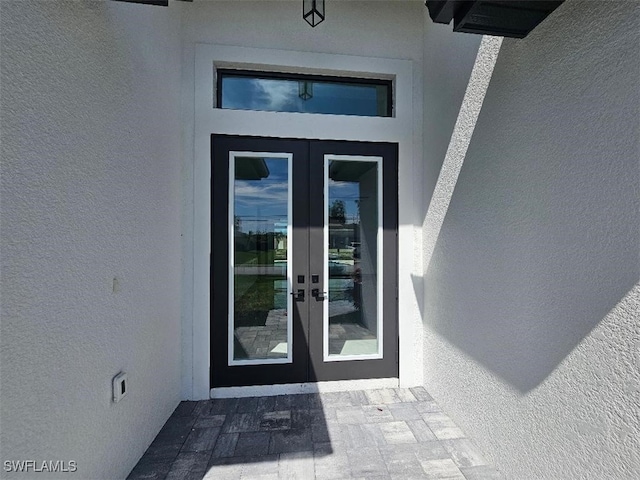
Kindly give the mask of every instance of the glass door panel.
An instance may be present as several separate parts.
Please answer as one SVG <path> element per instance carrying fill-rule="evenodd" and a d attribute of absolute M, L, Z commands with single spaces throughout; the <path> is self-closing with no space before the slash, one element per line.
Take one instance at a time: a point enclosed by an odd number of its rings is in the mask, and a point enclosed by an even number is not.
<path fill-rule="evenodd" d="M 221 387 L 312 382 L 320 381 L 398 377 L 397 309 L 397 148 L 396 144 L 212 135 L 211 212 L 211 387 Z"/>
<path fill-rule="evenodd" d="M 324 335 L 324 357 L 326 361 L 381 358 L 383 321 L 381 305 L 382 251 L 382 218 L 381 157 L 347 156 L 325 155 L 325 214 L 324 285 L 328 287 L 323 313 Z"/>
<path fill-rule="evenodd" d="M 230 198 L 229 219 L 232 226 L 230 242 L 232 246 L 230 258 L 230 298 L 232 306 L 229 333 L 229 365 L 279 363 L 291 363 L 291 341 L 292 337 L 291 314 L 292 301 L 291 292 L 291 159 L 291 154 L 267 155 L 250 152 L 230 152 Z"/>

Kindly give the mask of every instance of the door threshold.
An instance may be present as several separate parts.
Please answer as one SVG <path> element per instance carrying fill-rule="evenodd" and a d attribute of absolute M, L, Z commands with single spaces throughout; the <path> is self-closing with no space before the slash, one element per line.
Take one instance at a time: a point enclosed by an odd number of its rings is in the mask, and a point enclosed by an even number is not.
<path fill-rule="evenodd" d="M 396 388 L 400 385 L 398 378 L 382 378 L 378 379 L 362 379 L 352 380 L 330 381 L 311 383 L 280 384 L 274 385 L 245 386 L 237 387 L 220 387 L 210 389 L 210 398 L 234 398 L 264 396 L 287 395 L 348 391 L 361 390 L 368 390 L 386 388 Z"/>

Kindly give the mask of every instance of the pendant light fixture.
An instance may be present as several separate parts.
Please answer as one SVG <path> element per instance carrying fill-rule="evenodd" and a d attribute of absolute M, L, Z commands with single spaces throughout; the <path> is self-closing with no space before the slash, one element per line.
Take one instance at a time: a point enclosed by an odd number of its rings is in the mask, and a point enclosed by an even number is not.
<path fill-rule="evenodd" d="M 303 100 L 308 100 L 313 97 L 313 82 L 305 80 L 298 81 L 299 93 L 299 97 Z"/>
<path fill-rule="evenodd" d="M 325 19 L 325 0 L 303 0 L 303 18 L 311 27 L 315 27 Z"/>

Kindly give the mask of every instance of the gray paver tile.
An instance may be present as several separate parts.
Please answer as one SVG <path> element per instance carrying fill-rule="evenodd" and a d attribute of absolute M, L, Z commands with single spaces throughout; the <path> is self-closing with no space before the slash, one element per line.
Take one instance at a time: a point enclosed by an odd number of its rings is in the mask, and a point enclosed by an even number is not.
<path fill-rule="evenodd" d="M 389 405 L 389 410 L 396 421 L 397 420 L 411 420 L 422 419 L 421 413 L 414 408 L 414 403 L 403 403 L 401 404 L 397 404 Z"/>
<path fill-rule="evenodd" d="M 270 431 L 283 430 L 289 430 L 291 427 L 291 412 L 289 409 L 284 411 L 273 411 L 264 413 L 260 419 L 259 424 L 260 430 Z"/>
<path fill-rule="evenodd" d="M 382 474 L 377 474 L 375 475 L 369 476 L 365 476 L 359 477 L 361 476 L 355 477 L 351 476 L 351 480 L 391 480 L 392 477 L 388 474 L 380 475 Z M 405 480 L 407 479 L 402 479 Z"/>
<path fill-rule="evenodd" d="M 196 419 L 190 415 L 189 417 L 170 417 L 156 437 L 153 442 L 155 445 L 182 444 L 191 432 L 192 427 Z"/>
<path fill-rule="evenodd" d="M 130 473 L 126 480 L 163 480 L 172 467 L 172 462 L 139 462 Z"/>
<path fill-rule="evenodd" d="M 378 425 L 387 443 L 391 444 L 417 443 L 417 441 L 407 424 L 403 421 L 396 421 L 394 422 L 380 423 Z"/>
<path fill-rule="evenodd" d="M 349 461 L 351 476 L 356 478 L 360 477 L 369 478 L 380 475 L 389 475 L 384 461 L 377 447 L 361 447 L 363 448 L 354 449 L 347 451 L 347 456 Z"/>
<path fill-rule="evenodd" d="M 207 469 L 208 461 L 210 456 L 210 452 L 186 452 L 179 455 L 174 462 L 166 478 L 168 480 L 182 480 L 189 478 L 203 477 Z"/>
<path fill-rule="evenodd" d="M 339 392 L 270 397 L 254 397 L 193 402 L 181 402 L 129 477 L 133 480 L 180 478 L 185 480 L 268 479 L 284 478 L 321 479 L 396 479 L 409 480 L 413 478 L 442 479 L 493 480 L 501 478 L 500 474 L 486 462 L 479 450 L 438 406 L 425 389 L 420 387 L 409 389 L 381 389 L 369 391 Z"/>
<path fill-rule="evenodd" d="M 197 417 L 207 412 L 210 408 L 210 400 L 205 400 L 201 401 L 197 401 L 194 410 L 192 411 L 191 415 Z"/>
<path fill-rule="evenodd" d="M 426 442 L 419 444 L 419 448 L 414 452 L 419 461 L 434 460 L 450 458 L 447 451 L 444 448 L 439 441 L 432 441 L 430 442 Z"/>
<path fill-rule="evenodd" d="M 336 409 L 336 418 L 338 423 L 343 424 L 362 424 L 366 422 L 366 418 L 362 408 L 363 407 L 357 406 L 355 407 L 340 407 Z"/>
<path fill-rule="evenodd" d="M 409 456 L 419 460 L 445 459 L 451 457 L 441 444 L 440 440 L 418 444 L 402 444 L 379 446 L 379 449 L 383 457 L 401 456 Z"/>
<path fill-rule="evenodd" d="M 376 442 L 375 438 L 365 434 L 360 425 L 344 425 L 342 431 L 344 434 L 344 440 L 345 446 L 349 449 L 360 449 L 367 446 L 375 446 Z"/>
<path fill-rule="evenodd" d="M 219 399 L 214 399 L 210 400 L 203 406 L 201 410 L 200 415 L 208 416 L 212 416 L 218 414 L 224 414 L 228 415 L 234 413 L 235 413 L 238 403 L 239 399 L 235 398 L 223 398 Z"/>
<path fill-rule="evenodd" d="M 388 405 L 368 405 L 361 407 L 365 416 L 367 423 L 372 423 L 387 422 L 394 421 L 394 417 L 389 409 Z"/>
<path fill-rule="evenodd" d="M 259 417 L 254 413 L 237 413 L 227 418 L 225 424 L 222 428 L 225 433 L 233 433 L 257 431 L 260 429 L 261 421 Z"/>
<path fill-rule="evenodd" d="M 322 398 L 321 394 L 317 393 L 311 393 L 308 397 L 309 408 L 312 409 L 322 409 L 323 407 Z"/>
<path fill-rule="evenodd" d="M 212 451 L 215 445 L 221 429 L 218 426 L 213 428 L 194 428 L 186 440 L 180 452 L 193 452 Z"/>
<path fill-rule="evenodd" d="M 352 404 L 355 406 L 369 405 L 369 400 L 366 395 L 364 391 L 358 390 L 360 391 L 353 391 L 349 392 L 352 400 Z"/>
<path fill-rule="evenodd" d="M 414 408 L 419 412 L 423 413 L 426 412 L 439 413 L 443 413 L 439 405 L 433 400 L 428 400 L 426 401 L 420 401 L 414 404 Z"/>
<path fill-rule="evenodd" d="M 390 479 L 393 480 L 424 480 L 425 477 L 423 471 L 422 472 L 418 472 L 411 474 L 406 473 L 398 474 L 390 474 Z"/>
<path fill-rule="evenodd" d="M 336 407 L 331 407 L 327 406 L 320 409 L 310 409 L 309 413 L 312 417 L 313 422 L 319 421 L 326 422 L 332 420 L 337 420 Z"/>
<path fill-rule="evenodd" d="M 237 480 L 241 478 L 242 470 L 242 464 L 237 462 L 235 458 L 217 458 L 210 461 L 206 472 L 202 480 Z"/>
<path fill-rule="evenodd" d="M 193 413 L 195 408 L 198 403 L 197 401 L 182 401 L 175 409 L 172 415 L 175 416 L 191 416 Z"/>
<path fill-rule="evenodd" d="M 460 467 L 467 467 L 487 465 L 487 462 L 478 448 L 467 438 L 459 438 L 461 439 L 443 440 L 442 443 L 444 447 L 449 453 L 454 462 Z"/>
<path fill-rule="evenodd" d="M 314 457 L 319 456 L 317 457 L 331 455 L 337 453 L 335 447 L 332 443 L 328 442 L 322 443 L 314 443 Z"/>
<path fill-rule="evenodd" d="M 385 438 L 382 432 L 377 424 L 363 424 L 365 425 L 360 425 L 365 445 L 386 445 L 387 443 Z"/>
<path fill-rule="evenodd" d="M 259 397 L 246 397 L 238 399 L 236 410 L 237 413 L 255 413 L 258 409 L 258 403 Z"/>
<path fill-rule="evenodd" d="M 275 403 L 274 410 L 278 410 L 282 411 L 287 410 L 291 410 L 293 402 L 294 395 L 279 395 L 274 397 L 275 399 Z"/>
<path fill-rule="evenodd" d="M 436 413 L 426 412 L 422 414 L 423 418 L 427 425 L 436 436 L 437 438 L 442 440 L 449 439 L 462 438 L 465 436 L 461 429 L 446 415 L 442 413 Z"/>
<path fill-rule="evenodd" d="M 341 445 L 348 443 L 348 435 L 345 426 L 335 423 L 329 423 L 325 424 L 312 424 L 312 439 L 314 443 L 318 443 L 331 442 L 332 444 Z"/>
<path fill-rule="evenodd" d="M 434 400 L 424 387 L 411 387 L 410 390 L 414 396 L 418 401 L 429 401 Z"/>
<path fill-rule="evenodd" d="M 414 435 L 417 441 L 420 442 L 433 441 L 437 439 L 437 438 L 422 419 L 418 420 L 409 420 L 406 422 L 409 427 Z"/>
<path fill-rule="evenodd" d="M 371 457 L 367 458 L 364 458 L 354 462 L 350 463 L 351 473 L 351 478 L 362 478 L 366 479 L 381 478 L 389 478 L 386 465 L 381 457 Z"/>
<path fill-rule="evenodd" d="M 427 479 L 432 480 L 466 480 L 462 473 L 451 459 L 439 459 L 437 460 L 426 460 L 420 462 L 425 473 Z"/>
<path fill-rule="evenodd" d="M 402 476 L 402 478 L 417 477 L 422 476 L 424 472 L 420 463 L 413 452 L 396 452 L 382 456 L 384 460 L 388 471 L 391 476 Z"/>
<path fill-rule="evenodd" d="M 415 402 L 418 400 L 417 399 L 413 394 L 410 388 L 395 388 L 394 391 L 396 395 L 400 400 L 400 401 L 404 403 L 407 402 Z"/>
<path fill-rule="evenodd" d="M 311 432 L 308 430 L 290 430 L 286 431 L 271 432 L 271 439 L 268 453 L 275 454 L 300 451 L 313 451 L 313 445 Z"/>
<path fill-rule="evenodd" d="M 270 396 L 268 397 L 259 397 L 257 402 L 256 413 L 261 414 L 265 412 L 274 411 L 275 403 L 275 396 Z"/>
<path fill-rule="evenodd" d="M 321 401 L 323 408 L 326 406 L 333 407 L 337 407 L 356 406 L 358 405 L 354 405 L 354 399 L 349 392 L 331 392 L 327 393 L 321 394 Z"/>
<path fill-rule="evenodd" d="M 334 453 L 330 455 L 320 456 L 314 454 L 314 460 L 315 478 L 318 480 L 327 480 L 344 479 L 350 477 L 350 470 L 348 458 L 345 453 Z"/>
<path fill-rule="evenodd" d="M 365 394 L 369 400 L 369 404 L 373 405 L 386 404 L 401 403 L 401 400 L 398 396 L 394 390 L 395 389 L 379 389 L 375 390 L 365 391 Z"/>
<path fill-rule="evenodd" d="M 293 452 L 291 453 L 284 453 L 279 455 L 278 474 L 280 479 L 293 480 L 303 479 L 312 477 L 314 474 L 314 455 L 310 452 Z"/>
<path fill-rule="evenodd" d="M 296 395 L 291 395 L 291 408 L 295 410 L 298 409 L 303 409 L 308 410 L 310 407 L 310 400 L 311 394 L 298 394 Z"/>
<path fill-rule="evenodd" d="M 241 460 L 242 468 L 241 478 L 249 480 L 257 480 L 278 479 L 278 455 L 266 455 L 268 456 L 250 457 L 237 457 Z"/>
<path fill-rule="evenodd" d="M 345 451 L 350 460 L 363 460 L 370 457 L 376 457 L 381 458 L 381 454 L 377 446 L 360 446 L 360 448 L 354 449 L 349 449 Z"/>
<path fill-rule="evenodd" d="M 208 417 L 202 416 L 197 418 L 193 428 L 206 428 L 221 427 L 224 423 L 227 415 L 215 415 Z"/>
<path fill-rule="evenodd" d="M 500 480 L 504 478 L 497 470 L 490 466 L 484 465 L 483 466 L 465 467 L 459 467 L 464 476 L 466 480 Z"/>
<path fill-rule="evenodd" d="M 212 459 L 216 458 L 227 457 L 233 457 L 236 445 L 239 435 L 238 433 L 227 434 L 223 433 L 218 436 L 218 439 L 212 453 Z"/>
<path fill-rule="evenodd" d="M 179 444 L 157 444 L 154 442 L 149 447 L 142 457 L 146 461 L 163 463 L 161 462 L 172 462 L 177 456 L 182 446 Z"/>
<path fill-rule="evenodd" d="M 308 410 L 304 409 L 293 409 L 291 412 L 291 429 L 296 430 L 311 429 L 312 423 L 312 417 Z"/>
<path fill-rule="evenodd" d="M 240 433 L 236 445 L 234 452 L 234 456 L 249 456 L 266 455 L 269 449 L 270 437 L 271 437 L 269 432 L 247 432 L 245 433 Z"/>
<path fill-rule="evenodd" d="M 331 437 L 329 431 L 329 429 L 326 424 L 318 423 L 317 424 L 313 423 L 311 429 L 312 435 L 312 439 L 313 443 L 326 443 L 331 442 Z"/>

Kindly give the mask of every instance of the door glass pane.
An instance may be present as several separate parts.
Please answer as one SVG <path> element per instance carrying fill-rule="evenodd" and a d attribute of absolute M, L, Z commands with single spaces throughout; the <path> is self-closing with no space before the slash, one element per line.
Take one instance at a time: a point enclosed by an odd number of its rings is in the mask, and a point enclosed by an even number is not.
<path fill-rule="evenodd" d="M 268 74 L 257 72 L 218 70 L 219 108 L 230 109 L 329 114 L 365 116 L 376 116 L 387 117 L 391 116 L 391 81 L 381 80 L 348 79 L 315 77 L 302 75 Z"/>
<path fill-rule="evenodd" d="M 324 314 L 328 325 L 328 356 L 343 357 L 357 355 L 378 355 L 381 322 L 379 310 L 379 252 L 381 247 L 379 234 L 379 165 L 378 161 L 348 160 L 329 160 L 326 168 L 328 179 L 328 196 L 325 215 L 328 227 L 326 236 L 327 260 L 325 282 L 328 287 L 328 305 Z"/>
<path fill-rule="evenodd" d="M 288 157 L 270 158 L 242 153 L 235 155 L 232 162 L 234 175 L 232 192 L 233 234 L 232 276 L 233 294 L 232 330 L 233 334 L 232 361 L 254 361 L 251 363 L 279 363 L 289 358 L 291 336 L 289 278 L 290 236 L 289 231 L 290 207 L 290 163 Z"/>

